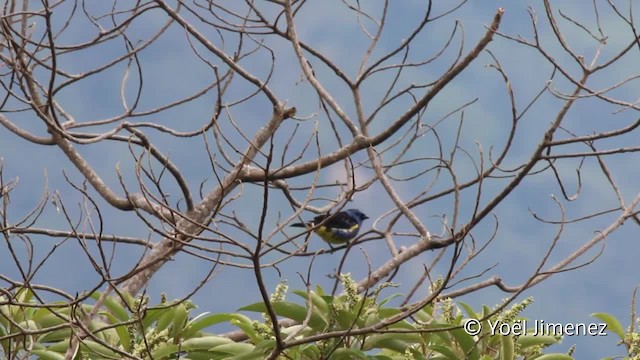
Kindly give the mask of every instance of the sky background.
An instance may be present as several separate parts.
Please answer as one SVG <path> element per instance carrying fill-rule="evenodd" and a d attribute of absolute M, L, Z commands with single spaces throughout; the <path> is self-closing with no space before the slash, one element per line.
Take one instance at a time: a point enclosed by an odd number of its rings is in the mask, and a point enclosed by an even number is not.
<path fill-rule="evenodd" d="M 561 214 L 553 196 L 563 204 L 568 220 L 618 206 L 614 194 L 594 159 L 587 159 L 581 166 L 582 187 L 577 201 L 565 201 L 551 171 L 528 177 L 493 213 L 500 226 L 489 249 L 475 259 L 460 276 L 473 276 L 491 267 L 482 279 L 498 274 L 511 287 L 526 281 L 550 245 L 559 227 L 538 222 L 531 214 L 557 220 Z M 587 266 L 552 277 L 522 294 L 536 299 L 523 315 L 550 323 L 586 323 L 598 321 L 590 316 L 593 312 L 610 312 L 628 326 L 632 292 L 639 283 L 634 268 L 639 248 L 636 223 L 628 222 L 606 240 L 604 251 L 597 260 Z M 430 65 L 408 69 L 400 78 L 398 87 L 437 80 L 455 58 L 462 38 L 465 55 L 484 33 L 499 6 L 506 9 L 500 32 L 532 39 L 532 27 L 527 7 L 537 14 L 539 37 L 545 49 L 576 78 L 581 71 L 554 38 L 541 1 L 470 1 L 452 14 L 430 24 L 413 43 L 410 58 L 416 61 L 430 58 L 442 48 L 458 21 L 452 46 Z M 421 121 L 432 125 L 461 105 L 476 100 L 465 111 L 460 143 L 477 160 L 479 143 L 486 154 L 501 150 L 512 121 L 503 80 L 489 65 L 493 59 L 485 52 L 432 101 Z M 34 145 L 0 127 L 0 151 L 4 167 L 4 181 L 19 179 L 12 194 L 8 221 L 14 225 L 37 204 L 46 190 L 59 193 L 68 211 L 77 221 L 84 199 L 64 179 L 81 185 L 82 177 L 57 147 Z M 144 82 L 139 109 L 149 109 L 174 101 L 207 86 L 214 78 L 212 69 L 195 56 L 182 28 L 174 25 L 139 56 Z M 297 126 L 298 134 L 289 147 L 301 148 L 317 126 L 323 154 L 337 149 L 335 138 L 318 105 L 318 97 L 309 83 L 301 80 L 302 73 L 290 45 L 278 39 L 255 37 L 272 51 L 276 58 L 269 84 L 279 98 L 297 109 L 298 120 L 287 120 L 277 133 L 276 152 L 283 152 L 283 144 Z M 354 14 L 338 1 L 310 1 L 297 16 L 298 35 L 340 66 L 348 76 L 355 77 L 367 43 Z M 33 281 L 57 287 L 74 294 L 90 289 L 98 280 L 77 241 L 32 236 L 34 267 L 52 251 Z M 56 99 L 78 123 L 107 118 L 122 113 L 120 94 L 126 62 L 60 91 Z M 509 75 L 519 111 L 546 86 L 553 67 L 534 49 L 497 36 L 488 47 Z M 260 300 L 252 270 L 217 266 L 214 276 L 192 297 L 200 312 L 228 312 Z M 216 185 L 201 137 L 184 139 L 148 130 L 148 137 L 179 166 L 196 198 L 201 181 L 205 192 Z M 598 50 L 602 59 L 608 59 L 633 39 L 628 27 L 603 1 L 598 1 L 600 26 L 608 38 L 605 47 L 566 20 L 559 23 L 568 44 L 590 62 Z M 164 266 L 145 289 L 155 304 L 163 291 L 170 299 L 183 297 L 201 282 L 213 264 L 182 253 Z M 563 126 L 580 135 L 620 128 L 636 120 L 637 114 L 589 97 L 578 102 L 569 112 Z M 525 161 L 564 102 L 547 92 L 521 119 L 512 152 L 503 165 L 508 169 Z M 126 144 L 102 143 L 75 147 L 115 191 L 122 194 L 116 167 L 127 185 L 135 188 L 134 161 Z M 270 118 L 271 106 L 262 95 L 230 108 L 237 131 L 225 113 L 220 126 L 234 145 L 243 150 L 247 144 L 238 131 L 251 135 Z M 196 100 L 169 110 L 130 120 L 155 122 L 182 131 L 195 131 L 210 119 L 216 93 L 212 91 Z M 376 59 L 403 41 L 425 11 L 423 1 L 390 2 L 388 25 L 371 58 Z M 552 265 L 570 254 L 617 218 L 615 213 L 568 225 L 547 264 Z M 112 41 L 85 51 L 59 57 L 60 66 L 71 74 L 86 71 L 123 52 L 123 41 Z M 159 240 L 134 213 L 112 210 L 92 192 L 101 208 L 105 232 Z M 233 193 L 239 197 L 224 209 L 224 214 L 236 214 L 251 230 L 257 230 L 260 216 L 262 189 L 247 183 Z M 554 350 L 564 351 L 576 343 L 576 359 L 593 358 L 623 354 L 613 334 L 606 337 L 567 337 Z M 634 152 L 605 158 L 627 202 L 636 196 L 640 171 Z M 348 207 L 361 209 L 374 220 L 395 207 L 378 183 L 355 195 Z M 287 259 L 277 270 L 264 270 L 269 290 L 285 279 L 292 289 L 304 289 L 299 274 L 307 275 L 309 257 Z M 601 90 L 637 74 L 638 52 L 634 51 L 589 81 L 589 86 Z M 356 118 L 350 91 L 329 69 L 311 59 L 316 76 L 352 118 Z M 433 234 L 440 233 L 443 214 L 451 220 L 452 198 L 444 198 L 413 209 Z M 426 253 L 404 265 L 394 280 L 402 286 L 386 293 L 406 292 L 422 274 L 424 264 L 430 262 L 434 253 Z M 133 42 L 147 38 L 163 25 L 167 18 L 158 11 L 148 11 L 126 31 Z M 374 75 L 362 85 L 365 112 L 369 114 L 384 94 L 391 75 Z M 556 9 L 597 31 L 594 12 L 584 1 L 553 2 Z M 96 29 L 79 15 L 57 40 L 58 44 L 78 43 L 95 37 Z M 326 276 L 338 265 L 341 253 L 320 256 L 313 265 L 311 281 L 330 290 L 333 281 Z M 267 78 L 273 54 L 262 48 L 239 64 L 262 79 Z M 114 271 L 121 274 L 131 268 L 143 253 L 135 246 L 118 245 L 114 250 Z M 404 97 L 378 114 L 368 130 L 372 134 L 378 133 L 411 104 Z M 270 233 L 278 220 L 294 212 L 281 193 L 271 191 L 267 221 Z M 509 295 L 489 287 L 459 299 L 478 309 L 482 304 L 493 306 Z M 47 131 L 33 112 L 3 112 L 12 122 L 41 136 Z M 560 161 L 557 166 L 570 194 L 576 193 L 579 158 Z M 68 230 L 62 213 L 50 202 L 35 227 Z M 13 279 L 22 279 L 5 240 L 0 243 L 0 273 Z M 362 244 L 374 269 L 389 259 L 389 251 L 382 240 Z M 413 181 L 393 183 L 400 197 L 407 201 L 433 180 L 427 175 Z M 357 281 L 366 276 L 367 266 L 362 250 L 352 250 L 345 268 Z M 407 157 L 437 157 L 437 148 L 432 134 L 415 143 Z M 445 152 L 450 151 L 459 123 L 453 118 L 437 126 Z M 238 39 L 227 34 L 224 39 L 201 23 L 196 25 L 216 45 L 231 54 Z M 238 78 L 230 87 L 225 101 L 231 103 L 255 92 L 255 88 Z M 598 143 L 599 149 L 638 146 L 638 135 L 634 133 Z M 632 81 L 607 95 L 626 101 L 636 102 L 640 88 Z M 340 162 L 321 171 L 321 183 L 345 181 L 344 165 Z M 489 179 L 483 186 L 483 205 L 505 186 L 509 179 Z M 454 166 L 458 177 L 466 180 L 474 176 L 473 164 L 462 155 Z M 490 216 L 473 231 L 478 241 L 485 242 L 496 224 Z M 461 222 L 468 219 L 477 188 L 462 193 Z M 395 177 L 411 176 L 431 162 L 402 166 L 391 171 Z M 132 104 L 139 75 L 133 70 L 124 88 L 128 102 Z M 10 243 L 20 260 L 28 257 L 28 247 L 15 236 Z M 561 94 L 573 91 L 567 80 L 558 75 L 550 86 Z M 251 244 L 251 238 L 222 224 L 217 225 L 243 243 Z M 363 184 L 374 174 L 362 166 L 356 170 L 356 184 Z M 450 1 L 434 1 L 433 14 L 440 14 L 453 7 Z M 337 198 L 338 189 L 317 190 L 315 198 Z M 69 5 L 57 8 L 54 26 L 60 28 Z M 290 186 L 311 184 L 314 174 L 290 180 Z M 163 182 L 175 202 L 180 194 L 172 181 Z M 197 45 L 193 47 L 222 69 L 221 63 Z M 415 238 L 397 237 L 398 245 L 410 246 Z M 574 265 L 588 262 L 600 249 L 594 249 Z M 79 131 L 97 132 L 111 129 L 114 124 Z M 316 237 L 309 247 L 314 250 L 326 247 Z M 561 152 L 586 151 L 582 146 L 569 146 Z M 364 5 L 379 14 L 380 1 Z M 396 230 L 411 231 L 407 221 L 401 221 Z M 365 153 L 353 154 L 354 164 L 366 158 Z M 437 183 L 433 191 L 451 186 L 444 180 Z M 91 10 L 95 15 L 104 11 L 98 1 Z M 302 160 L 316 158 L 315 150 L 307 151 Z M 345 142 L 350 139 L 345 127 L 338 127 Z M 394 151 L 383 154 L 384 161 L 393 158 Z M 313 206 L 326 206 L 328 201 L 316 200 Z M 394 138 L 380 145 L 378 151 L 389 145 Z M 225 149 L 237 158 L 227 143 Z M 426 284 L 419 293 L 426 294 Z"/>

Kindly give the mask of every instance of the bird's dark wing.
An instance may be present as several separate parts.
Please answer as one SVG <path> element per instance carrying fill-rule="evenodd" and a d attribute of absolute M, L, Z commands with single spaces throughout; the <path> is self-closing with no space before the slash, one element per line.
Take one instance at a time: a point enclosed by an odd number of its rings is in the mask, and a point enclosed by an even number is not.
<path fill-rule="evenodd" d="M 318 224 L 329 217 L 330 217 L 323 225 L 328 228 L 345 229 L 349 229 L 358 224 L 357 219 L 347 213 L 343 212 L 340 212 L 332 216 L 328 214 L 316 216 L 313 221 L 316 226 Z"/>

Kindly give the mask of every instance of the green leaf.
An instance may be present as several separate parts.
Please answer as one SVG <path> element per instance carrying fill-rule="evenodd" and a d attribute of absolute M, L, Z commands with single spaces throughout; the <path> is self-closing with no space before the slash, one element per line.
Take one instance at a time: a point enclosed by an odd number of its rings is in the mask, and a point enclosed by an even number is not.
<path fill-rule="evenodd" d="M 265 357 L 265 353 L 256 351 L 254 349 L 254 351 L 237 355 L 227 358 L 224 359 L 226 360 L 263 360 Z"/>
<path fill-rule="evenodd" d="M 464 318 L 463 314 L 460 313 L 453 319 L 452 324 L 455 325 L 462 325 Z"/>
<path fill-rule="evenodd" d="M 259 337 L 254 328 L 252 320 L 246 316 L 241 314 L 233 313 L 235 314 L 230 314 L 231 319 L 230 324 L 234 325 L 241 329 L 249 338 L 252 343 L 257 343 L 261 341 L 260 337 Z"/>
<path fill-rule="evenodd" d="M 206 351 L 192 351 L 188 353 L 188 356 L 182 356 L 178 359 L 183 360 L 211 360 L 212 356 L 210 352 Z"/>
<path fill-rule="evenodd" d="M 271 304 L 273 309 L 277 315 L 285 317 L 301 323 L 304 321 L 307 316 L 307 308 L 291 302 L 277 302 Z M 308 324 L 313 330 L 320 331 L 326 328 L 326 323 L 323 319 L 317 312 L 312 310 L 311 316 Z M 252 304 L 238 309 L 241 311 L 250 311 L 264 313 L 267 311 L 266 306 L 262 301 L 258 303 Z"/>
<path fill-rule="evenodd" d="M 38 342 L 43 343 L 48 343 L 57 342 L 61 341 L 70 337 L 71 333 L 71 329 L 69 328 L 65 328 L 63 329 L 55 330 L 44 334 L 39 339 L 38 337 Z"/>
<path fill-rule="evenodd" d="M 462 307 L 470 318 L 478 320 L 480 318 L 469 305 L 463 302 L 458 302 L 458 305 Z"/>
<path fill-rule="evenodd" d="M 411 347 L 407 349 L 410 354 L 411 354 L 412 358 L 412 359 L 419 360 L 437 360 L 437 358 L 432 357 L 428 359 L 425 357 L 423 348 L 417 348 Z M 388 360 L 392 360 L 394 359 L 390 359 Z"/>
<path fill-rule="evenodd" d="M 338 348 L 334 351 L 332 353 L 329 358 L 331 360 L 346 360 L 367 359 L 366 355 L 361 351 L 357 349 L 350 348 L 346 348 Z"/>
<path fill-rule="evenodd" d="M 467 360 L 479 360 L 480 355 L 478 350 L 476 346 L 476 342 L 473 337 L 460 328 L 452 330 L 451 329 L 451 333 L 454 337 L 462 349 L 465 355 Z"/>
<path fill-rule="evenodd" d="M 131 343 L 130 345 L 131 338 L 126 326 L 125 325 L 121 325 L 114 328 L 118 336 L 119 340 L 119 344 L 123 347 L 125 351 L 129 352 L 131 349 Z M 113 314 L 106 312 L 102 314 L 106 317 L 113 323 L 117 320 Z"/>
<path fill-rule="evenodd" d="M 301 359 L 318 359 L 322 358 L 320 350 L 316 344 L 303 344 L 298 347 L 293 349 L 299 351 L 296 358 Z M 284 354 L 289 354 L 288 349 Z M 288 355 L 284 357 L 289 358 Z M 274 343 L 275 346 L 275 340 Z"/>
<path fill-rule="evenodd" d="M 401 321 L 396 323 L 389 326 L 389 328 L 394 329 L 414 330 L 418 331 L 417 330 L 414 324 L 409 323 L 406 321 Z M 415 333 L 411 333 L 413 334 L 407 334 L 409 335 L 419 337 L 419 334 Z M 399 334 L 402 335 L 408 335 L 406 334 Z"/>
<path fill-rule="evenodd" d="M 451 346 L 453 341 L 451 331 L 433 331 L 433 335 L 434 334 L 441 340 L 442 344 L 449 346 Z M 444 328 L 449 328 L 452 326 L 449 324 L 434 323 L 428 324 L 427 329 L 434 330 L 436 330 Z"/>
<path fill-rule="evenodd" d="M 337 312 L 336 319 L 335 319 L 342 330 L 353 328 L 356 321 L 357 320 L 354 314 L 350 312 L 344 310 L 340 310 L 338 311 Z"/>
<path fill-rule="evenodd" d="M 367 351 L 373 349 L 389 349 L 403 354 L 407 347 L 413 344 L 421 342 L 421 337 L 417 334 L 387 333 L 389 334 L 375 334 L 367 337 L 362 347 Z"/>
<path fill-rule="evenodd" d="M 118 336 L 115 329 L 109 327 L 111 325 L 99 319 L 94 319 L 89 323 L 88 328 L 91 332 L 97 336 L 97 338 L 111 344 L 113 344 L 115 340 L 117 340 Z"/>
<path fill-rule="evenodd" d="M 396 293 L 380 301 L 378 305 L 379 307 L 383 307 L 385 305 L 390 301 L 396 298 L 403 297 L 406 295 L 402 294 Z"/>
<path fill-rule="evenodd" d="M 40 329 L 42 329 L 67 323 L 70 321 L 68 315 L 71 309 L 67 308 L 57 308 L 52 310 L 45 308 L 40 309 L 36 312 L 32 318 L 38 325 Z"/>
<path fill-rule="evenodd" d="M 401 310 L 394 308 L 380 308 L 378 311 L 378 316 L 382 319 L 388 318 L 393 316 L 396 315 L 401 312 Z"/>
<path fill-rule="evenodd" d="M 425 311 L 426 310 L 421 309 L 413 315 L 416 319 L 422 323 L 428 323 L 432 322 L 433 318 L 431 315 L 432 314 Z"/>
<path fill-rule="evenodd" d="M 9 350 L 10 340 L 7 338 L 3 339 L 5 340 L 0 340 L 0 346 L 3 348 L 1 349 L 4 353 L 5 354 L 9 352 Z M 4 336 L 8 335 L 7 330 L 3 327 L 5 326 L 0 326 L 0 338 L 4 337 Z"/>
<path fill-rule="evenodd" d="M 488 306 L 484 305 L 483 306 L 483 310 L 481 318 L 484 318 L 488 316 L 492 311 Z"/>
<path fill-rule="evenodd" d="M 512 336 L 501 336 L 500 338 L 501 344 L 500 360 L 511 360 L 515 359 L 514 354 L 514 340 Z"/>
<path fill-rule="evenodd" d="M 314 307 L 323 315 L 329 315 L 329 306 L 323 297 L 312 291 L 308 292 L 304 291 L 294 290 L 292 293 L 301 297 L 306 300 L 310 300 Z"/>
<path fill-rule="evenodd" d="M 29 288 L 25 288 L 23 287 L 18 290 L 16 298 L 18 302 L 24 303 L 28 303 L 33 297 L 33 291 Z"/>
<path fill-rule="evenodd" d="M 116 358 L 121 358 L 121 356 L 110 349 L 94 341 L 84 339 L 81 343 L 80 346 L 81 351 L 85 353 L 97 355 L 101 357 Z M 48 347 L 48 350 L 53 351 L 59 353 L 65 353 L 69 345 L 69 341 L 63 340 Z"/>
<path fill-rule="evenodd" d="M 224 344 L 233 343 L 231 339 L 215 336 L 206 336 L 208 337 L 193 338 L 182 341 L 180 345 L 169 343 L 162 344 L 153 352 L 151 358 L 156 359 L 160 359 L 176 353 L 179 351 L 205 351 Z"/>
<path fill-rule="evenodd" d="M 270 351 L 276 347 L 276 340 L 274 339 L 267 339 L 261 341 L 256 344 L 255 343 L 255 347 L 254 351 L 257 351 L 263 353 Z M 299 346 L 302 347 L 306 345 L 304 345 Z M 310 344 L 305 344 L 308 345 Z M 311 345 L 314 346 L 316 345 Z"/>
<path fill-rule="evenodd" d="M 120 321 L 125 321 L 129 320 L 129 314 L 126 308 L 123 306 L 111 296 L 107 296 L 104 302 L 104 306 Z M 99 300 L 102 295 L 102 293 L 98 291 L 94 291 L 90 296 L 93 300 Z"/>
<path fill-rule="evenodd" d="M 430 345 L 428 348 L 434 351 L 443 355 L 448 359 L 453 360 L 458 360 L 458 357 L 456 353 L 449 347 L 442 345 Z"/>
<path fill-rule="evenodd" d="M 9 306 L 5 304 L 6 305 L 0 305 L 0 326 L 4 328 L 8 328 L 9 327 L 9 323 L 8 319 L 10 319 L 11 318 L 9 308 Z M 0 301 L 3 301 L 3 296 L 1 299 L 0 297 Z"/>
<path fill-rule="evenodd" d="M 607 329 L 610 330 L 618 336 L 622 341 L 625 337 L 625 331 L 620 322 L 613 316 L 609 314 L 605 313 L 595 313 L 590 315 L 604 321 L 607 325 Z"/>
<path fill-rule="evenodd" d="M 64 360 L 65 356 L 59 353 L 47 350 L 32 350 L 30 353 L 33 355 L 39 356 L 40 359 L 47 360 Z"/>
<path fill-rule="evenodd" d="M 186 351 L 205 349 L 209 349 L 227 344 L 233 344 L 233 341 L 229 339 L 224 337 L 214 336 L 205 336 L 207 337 L 194 338 L 185 340 L 181 344 L 183 349 Z"/>
<path fill-rule="evenodd" d="M 237 355 L 251 353 L 255 348 L 254 344 L 242 343 L 232 343 L 234 342 L 216 346 L 210 349 L 213 354 L 218 354 L 235 356 Z"/>
<path fill-rule="evenodd" d="M 544 336 L 540 335 L 536 336 L 530 335 L 524 335 L 519 337 L 516 341 L 520 348 L 525 349 L 532 346 L 541 345 L 549 345 L 554 344 L 559 342 L 555 337 L 551 336 Z"/>
<path fill-rule="evenodd" d="M 159 319 L 165 312 L 166 308 L 150 308 L 152 309 L 147 309 L 142 320 L 142 328 L 146 330 L 147 329 L 151 327 L 153 323 Z"/>
<path fill-rule="evenodd" d="M 28 321 L 24 321 L 18 324 L 21 328 L 33 331 L 37 331 L 38 330 L 38 326 L 37 325 L 34 321 L 30 320 L 26 320 Z"/>
<path fill-rule="evenodd" d="M 170 337 L 175 338 L 182 332 L 186 322 L 188 318 L 188 312 L 184 304 L 185 303 L 179 303 L 176 307 L 174 318 L 173 325 L 170 331 Z"/>
<path fill-rule="evenodd" d="M 537 360 L 574 360 L 574 358 L 566 354 L 556 353 L 552 354 L 545 354 L 535 359 Z"/>
<path fill-rule="evenodd" d="M 173 323 L 177 309 L 177 307 L 173 306 L 161 310 L 161 314 L 156 324 L 155 331 L 157 333 L 159 333 L 166 329 Z"/>
<path fill-rule="evenodd" d="M 130 293 L 126 292 L 120 292 L 120 297 L 121 295 L 123 300 L 127 305 L 126 307 L 130 309 L 134 309 L 136 300 Z"/>
<path fill-rule="evenodd" d="M 380 320 L 379 316 L 375 313 L 370 313 L 370 314 L 366 316 L 364 321 L 363 323 L 363 327 L 367 327 L 372 326 L 380 322 Z"/>
<path fill-rule="evenodd" d="M 210 314 L 206 312 L 197 316 L 188 322 L 181 335 L 183 339 L 190 338 L 198 332 L 203 329 L 216 324 L 227 321 L 230 321 L 234 318 L 229 314 L 221 313 L 223 314 Z"/>
<path fill-rule="evenodd" d="M 69 323 L 69 315 L 72 309 L 68 306 L 65 307 L 57 308 L 46 309 L 48 308 L 42 308 L 35 312 L 31 320 L 35 321 L 39 329 L 44 329 L 50 327 L 59 325 Z M 86 304 L 82 304 L 82 310 L 76 309 L 76 314 L 81 315 L 83 310 L 86 313 L 91 313 L 94 306 Z"/>

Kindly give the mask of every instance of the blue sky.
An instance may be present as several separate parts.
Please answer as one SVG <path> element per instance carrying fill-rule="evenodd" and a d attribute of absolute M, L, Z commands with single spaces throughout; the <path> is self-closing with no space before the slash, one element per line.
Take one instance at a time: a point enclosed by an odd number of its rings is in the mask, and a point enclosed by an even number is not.
<path fill-rule="evenodd" d="M 489 249 L 464 270 L 460 277 L 472 276 L 495 265 L 484 277 L 500 275 L 508 285 L 518 285 L 527 279 L 559 230 L 557 226 L 541 224 L 531 214 L 554 220 L 561 214 L 551 195 L 559 199 L 570 219 L 617 206 L 615 198 L 595 159 L 587 159 L 581 168 L 582 188 L 578 200 L 564 201 L 551 171 L 528 177 L 494 212 L 500 227 Z M 535 297 L 535 303 L 523 314 L 530 318 L 563 323 L 592 323 L 591 312 L 610 312 L 627 324 L 632 292 L 638 284 L 635 272 L 628 271 L 637 260 L 637 225 L 629 221 L 606 240 L 603 254 L 589 266 L 554 276 L 522 295 Z M 407 70 L 399 80 L 402 85 L 436 80 L 455 57 L 463 35 L 465 55 L 484 33 L 498 6 L 506 9 L 500 31 L 513 36 L 533 37 L 527 8 L 529 4 L 537 14 L 541 44 L 576 77 L 581 73 L 559 46 L 544 16 L 542 2 L 471 1 L 453 14 L 429 25 L 412 46 L 412 60 L 429 58 L 442 47 L 458 20 L 464 27 L 464 35 L 458 30 L 451 47 L 432 65 Z M 501 149 L 512 120 L 504 86 L 498 73 L 486 65 L 493 62 L 486 51 L 432 101 L 422 119 L 431 125 L 462 104 L 478 99 L 464 111 L 465 122 L 459 144 L 478 160 L 478 142 L 486 154 Z M 58 192 L 77 221 L 83 198 L 65 182 L 64 174 L 79 185 L 83 178 L 58 148 L 33 145 L 0 127 L 0 154 L 4 160 L 4 180 L 20 178 L 11 198 L 9 221 L 15 223 L 37 204 L 46 182 L 50 192 Z M 140 109 L 149 109 L 197 91 L 213 80 L 213 72 L 194 55 L 182 29 L 175 25 L 140 55 L 144 81 Z M 265 38 L 265 44 L 277 55 L 270 86 L 281 100 L 297 108 L 300 121 L 287 120 L 278 132 L 277 153 L 297 125 L 300 132 L 290 148 L 301 147 L 317 126 L 323 154 L 335 150 L 337 144 L 309 82 L 299 82 L 302 73 L 289 44 L 278 39 Z M 328 56 L 352 78 L 356 75 L 367 41 L 354 16 L 337 1 L 311 1 L 298 17 L 298 35 Z M 41 259 L 56 246 L 53 253 L 34 280 L 75 293 L 89 289 L 97 280 L 76 239 L 63 240 L 32 236 L 35 259 Z M 123 112 L 119 99 L 125 66 L 120 65 L 61 91 L 57 99 L 79 123 L 109 117 Z M 487 48 L 499 59 L 512 83 L 518 108 L 522 109 L 547 83 L 552 68 L 535 50 L 497 36 Z M 252 271 L 219 266 L 214 277 L 192 298 L 201 311 L 228 312 L 259 299 Z M 149 130 L 148 137 L 179 166 L 195 196 L 202 180 L 204 192 L 216 185 L 201 138 L 181 139 Z M 161 291 L 176 299 L 193 290 L 213 264 L 182 253 L 163 267 L 150 283 L 147 292 L 157 301 Z M 563 126 L 580 135 L 623 127 L 635 120 L 636 114 L 631 110 L 615 113 L 619 108 L 596 99 L 581 99 L 569 112 Z M 503 166 L 516 166 L 528 157 L 563 104 L 547 92 L 521 120 L 512 151 Z M 134 163 L 126 144 L 100 144 L 75 147 L 115 191 L 122 195 L 116 168 L 122 172 L 125 183 L 135 187 Z M 155 122 L 182 131 L 195 131 L 210 118 L 216 94 L 212 92 L 181 107 L 133 120 Z M 375 59 L 398 45 L 415 24 L 425 5 L 418 0 L 391 4 L 387 28 L 371 58 Z M 569 255 L 615 219 L 616 213 L 567 226 L 548 264 L 552 265 Z M 105 232 L 160 240 L 134 214 L 111 209 L 92 192 L 102 211 Z M 262 189 L 247 183 L 232 194 L 239 197 L 223 211 L 235 214 L 255 232 L 259 225 Z M 271 107 L 262 95 L 229 109 L 237 128 L 250 135 L 270 118 Z M 627 203 L 636 195 L 639 170 L 633 153 L 606 157 L 606 161 Z M 114 51 L 122 53 L 122 43 L 111 42 L 92 50 L 58 59 L 65 70 L 80 73 L 111 58 Z M 569 337 L 556 349 L 563 351 L 575 343 L 577 359 L 620 354 L 613 335 L 602 338 Z M 600 1 L 601 27 L 609 39 L 600 56 L 606 60 L 630 41 L 630 31 Z M 374 220 L 395 207 L 378 183 L 356 195 L 349 207 L 358 207 Z M 317 77 L 352 119 L 356 115 L 350 92 L 329 69 L 311 59 Z M 298 272 L 306 274 L 310 258 L 291 258 L 279 265 L 280 274 L 270 268 L 264 271 L 270 290 L 279 281 L 287 279 L 292 289 L 303 289 Z M 638 60 L 633 51 L 610 69 L 594 76 L 589 85 L 599 90 L 634 75 Z M 433 233 L 439 233 L 443 213 L 451 220 L 452 198 L 425 203 L 413 210 Z M 599 44 L 566 20 L 559 24 L 572 48 L 590 61 Z M 362 86 L 365 111 L 368 115 L 383 95 L 392 76 L 383 74 L 370 77 Z M 402 285 L 398 291 L 406 291 L 422 273 L 423 265 L 430 262 L 434 253 L 426 253 L 404 265 L 394 281 Z M 127 31 L 133 42 L 147 37 L 162 25 L 165 18 L 157 11 L 145 15 Z M 580 0 L 558 2 L 555 6 L 595 30 L 593 10 Z M 333 284 L 327 276 L 338 264 L 339 254 L 321 256 L 314 264 L 311 280 L 328 288 Z M 116 274 L 128 270 L 143 253 L 140 248 L 117 245 L 114 254 Z M 406 98 L 380 112 L 370 127 L 371 134 L 381 131 L 411 103 Z M 493 306 L 509 295 L 490 287 L 460 299 L 478 308 L 483 304 Z M 239 63 L 262 79 L 268 74 L 272 53 L 262 50 Z M 288 217 L 293 211 L 279 192 L 271 191 L 267 224 L 273 228 L 279 217 Z M 35 226 L 62 230 L 69 229 L 62 214 L 50 203 Z M 570 194 L 577 190 L 576 168 L 581 159 L 561 160 L 557 166 Z M 58 41 L 71 43 L 90 39 L 93 31 L 86 21 L 78 20 Z M 33 113 L 5 113 L 10 120 L 43 136 L 47 132 Z M 414 181 L 394 183 L 399 196 L 406 201 L 420 192 L 431 179 L 427 176 Z M 363 244 L 374 269 L 390 258 L 383 240 Z M 21 278 L 5 241 L 0 243 L 0 273 L 15 279 Z M 366 261 L 361 251 L 353 249 L 345 270 L 361 280 L 367 273 Z M 438 155 L 432 134 L 413 145 L 408 156 L 414 157 Z M 457 120 L 450 119 L 437 127 L 446 153 L 450 151 L 457 129 Z M 231 103 L 256 90 L 238 77 L 224 100 Z M 631 134 L 599 143 L 599 149 L 637 146 L 637 135 Z M 220 127 L 237 147 L 244 150 L 246 142 L 224 114 Z M 636 101 L 640 88 L 633 81 L 609 94 L 624 101 Z M 345 181 L 344 167 L 340 162 L 321 171 L 321 182 Z M 226 36 L 224 44 L 216 33 L 199 23 L 200 27 L 216 45 L 232 53 L 237 38 Z M 506 185 L 506 180 L 489 179 L 483 186 L 482 204 Z M 454 168 L 461 179 L 471 178 L 475 171 L 469 160 L 460 155 Z M 477 188 L 462 193 L 461 221 L 467 221 Z M 486 241 L 495 224 L 490 216 L 473 233 L 479 241 Z M 569 83 L 559 75 L 550 87 L 563 94 L 573 90 Z M 138 76 L 134 70 L 125 89 L 129 103 L 133 101 Z M 417 173 L 415 165 L 397 167 L 391 174 L 400 177 Z M 355 177 L 359 185 L 372 177 L 372 171 L 360 168 Z M 13 238 L 18 258 L 25 259 L 28 253 L 23 243 Z M 339 193 L 335 188 L 314 193 L 317 198 L 335 198 Z M 242 243 L 252 244 L 242 233 L 218 224 Z M 313 174 L 289 181 L 291 185 L 307 185 L 313 181 Z M 164 183 L 174 202 L 180 197 L 174 182 Z M 451 6 L 449 1 L 436 1 L 433 10 L 436 14 Z M 407 221 L 401 221 L 396 231 L 412 231 Z M 398 245 L 410 246 L 414 238 L 397 238 Z M 595 248 L 574 265 L 584 263 L 598 252 Z M 444 189 L 451 183 L 441 179 L 433 189 Z M 585 147 L 571 146 L 558 151 L 585 151 Z M 354 163 L 365 159 L 365 153 L 353 155 Z M 110 125 L 86 130 L 95 132 L 111 129 Z M 304 160 L 316 158 L 314 150 L 306 152 Z M 329 202 L 318 199 L 311 204 L 324 207 Z M 340 127 L 344 141 L 350 139 L 345 127 Z M 316 238 L 311 249 L 325 247 Z M 205 55 L 218 66 L 224 67 L 214 57 Z M 393 139 L 378 147 L 384 149 Z"/>

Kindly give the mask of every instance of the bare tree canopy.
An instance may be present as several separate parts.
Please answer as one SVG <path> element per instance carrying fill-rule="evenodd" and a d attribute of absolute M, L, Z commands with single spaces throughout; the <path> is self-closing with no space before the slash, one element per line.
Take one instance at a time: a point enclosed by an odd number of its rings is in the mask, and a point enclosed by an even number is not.
<path fill-rule="evenodd" d="M 268 325 L 282 320 L 269 297 L 281 280 L 309 293 L 319 285 L 335 296 L 351 273 L 359 294 L 377 294 L 381 287 L 398 285 L 400 313 L 366 329 L 377 331 L 441 300 L 462 298 L 474 305 L 499 302 L 500 309 L 547 278 L 555 297 L 573 304 L 586 296 L 599 298 L 600 304 L 626 306 L 637 276 L 619 271 L 631 267 L 639 246 L 635 238 L 639 197 L 637 153 L 640 149 L 638 109 L 640 49 L 635 2 L 542 0 L 519 4 L 495 1 L 309 1 L 305 0 L 187 1 L 140 1 L 6 0 L 2 5 L 0 48 L 0 197 L 1 201 L 0 304 L 23 305 L 20 290 L 30 289 L 35 309 L 92 303 L 92 311 L 59 327 L 73 330 L 66 356 L 70 359 L 89 335 L 89 322 L 104 315 L 112 298 L 124 304 L 142 294 L 157 296 L 161 292 L 197 303 L 202 311 L 231 311 L 257 301 L 263 301 Z M 328 245 L 313 233 L 333 222 L 330 214 L 357 208 L 366 215 L 355 238 Z M 274 359 L 293 344 L 274 326 Z M 540 309 L 539 316 L 556 316 L 568 309 Z M 601 309 L 577 306 L 582 317 Z M 119 356 L 132 356 L 127 349 L 112 346 Z M 22 336 L 30 334 L 27 328 L 12 324 Z M 290 226 L 314 220 L 306 228 Z M 0 340 L 19 336 L 0 333 Z"/>

